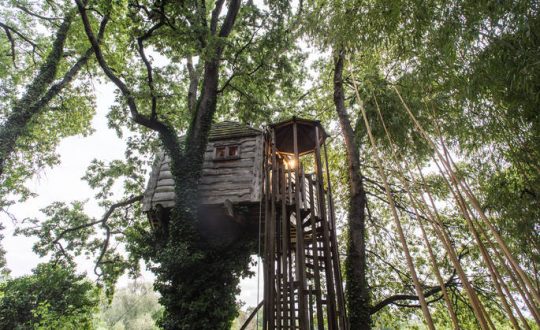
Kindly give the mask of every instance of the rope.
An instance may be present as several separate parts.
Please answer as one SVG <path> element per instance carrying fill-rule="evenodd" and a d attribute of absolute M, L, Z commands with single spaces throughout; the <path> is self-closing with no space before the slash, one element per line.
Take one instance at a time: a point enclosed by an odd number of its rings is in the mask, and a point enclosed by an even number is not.
<path fill-rule="evenodd" d="M 263 156 L 262 166 L 261 170 L 262 170 L 261 182 L 260 197 L 259 209 L 258 230 L 258 243 L 257 266 L 257 277 L 256 275 L 257 283 L 257 297 L 256 301 L 259 301 L 260 297 L 260 270 L 261 256 L 260 258 L 261 252 L 261 239 L 262 217 L 262 207 L 264 196 L 264 182 L 266 175 L 265 157 Z M 255 308 L 254 312 L 256 312 L 256 329 L 259 329 L 259 315 L 258 311 L 261 305 L 265 302 L 263 301 Z M 266 147 L 267 146 L 263 145 L 263 151 L 266 155 Z M 246 325 L 251 319 L 252 315 L 246 322 Z"/>
<path fill-rule="evenodd" d="M 362 115 L 374 154 L 374 157 L 376 161 L 379 174 L 383 180 L 385 190 L 391 209 L 393 217 L 399 236 L 400 240 L 413 281 L 419 300 L 423 314 L 429 329 L 436 330 L 426 302 L 425 297 L 416 272 L 407 244 L 393 198 L 390 192 L 390 189 L 387 178 L 384 172 L 381 161 L 378 154 L 378 150 L 373 136 L 371 130 L 364 107 L 360 104 Z M 357 99 L 360 103 L 361 100 L 354 75 L 351 72 L 353 85 Z"/>

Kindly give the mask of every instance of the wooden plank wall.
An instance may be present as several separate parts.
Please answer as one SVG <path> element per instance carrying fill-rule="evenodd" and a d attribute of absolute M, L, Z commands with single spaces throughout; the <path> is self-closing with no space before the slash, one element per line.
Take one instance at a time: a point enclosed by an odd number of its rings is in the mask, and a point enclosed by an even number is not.
<path fill-rule="evenodd" d="M 199 191 L 201 204 L 222 204 L 227 199 L 234 203 L 239 202 L 259 202 L 262 177 L 263 145 L 263 137 L 259 136 L 213 141 L 209 142 L 206 150 L 202 176 L 199 185 Z M 174 206 L 174 183 L 170 169 L 170 160 L 164 153 L 160 153 L 152 170 L 143 202 L 143 211 L 147 211 L 159 204 L 166 208 Z M 239 159 L 214 161 L 214 147 L 221 145 L 233 145 L 237 143 L 240 147 Z"/>
<path fill-rule="evenodd" d="M 227 199 L 234 203 L 237 202 L 255 202 L 259 201 L 262 157 L 262 136 L 255 137 L 223 140 L 209 142 L 205 155 L 205 159 L 202 176 L 199 185 L 199 192 L 202 204 L 221 204 Z M 240 158 L 235 160 L 213 161 L 214 147 L 220 145 L 230 145 L 237 144 L 240 146 Z"/>

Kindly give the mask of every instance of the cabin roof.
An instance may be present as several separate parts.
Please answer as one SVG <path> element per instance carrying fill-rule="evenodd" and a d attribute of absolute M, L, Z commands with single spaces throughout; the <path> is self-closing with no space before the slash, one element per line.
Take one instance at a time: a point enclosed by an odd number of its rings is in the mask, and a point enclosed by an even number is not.
<path fill-rule="evenodd" d="M 246 137 L 255 136 L 262 134 L 264 132 L 261 130 L 241 123 L 230 121 L 222 121 L 224 122 L 215 123 L 213 124 L 210 132 L 208 137 L 209 141 L 213 141 L 225 139 Z"/>

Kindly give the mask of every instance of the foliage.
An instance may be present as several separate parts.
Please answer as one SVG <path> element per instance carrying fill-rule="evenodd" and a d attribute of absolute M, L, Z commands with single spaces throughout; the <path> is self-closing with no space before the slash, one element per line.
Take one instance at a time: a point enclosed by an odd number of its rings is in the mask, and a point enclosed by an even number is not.
<path fill-rule="evenodd" d="M 4 237 L 2 233 L 3 229 L 4 231 L 4 226 L 0 224 L 0 282 L 2 281 L 9 275 L 10 271 L 7 267 L 6 263 L 6 259 L 5 257 L 6 251 L 2 245 L 2 241 Z"/>
<path fill-rule="evenodd" d="M 106 303 L 102 302 L 100 309 L 99 316 L 100 324 L 97 329 L 103 328 L 119 330 L 123 329 L 128 330 L 145 330 L 156 329 L 155 320 L 162 311 L 162 307 L 158 304 L 158 295 L 153 291 L 151 283 L 139 283 L 135 281 L 129 283 L 127 287 L 116 290 L 112 301 Z"/>
<path fill-rule="evenodd" d="M 34 274 L 8 280 L 0 285 L 0 329 L 21 329 L 32 328 L 41 329 L 66 329 L 77 327 L 89 330 L 92 326 L 93 315 L 96 311 L 99 300 L 99 293 L 92 283 L 85 279 L 84 275 L 76 275 L 74 267 L 67 264 L 57 263 L 46 263 L 38 265 L 33 271 Z"/>
<path fill-rule="evenodd" d="M 425 129 L 435 138 L 442 136 L 453 154 L 460 160 L 461 174 L 472 184 L 484 208 L 527 272 L 538 280 L 538 223 L 538 169 L 540 144 L 538 138 L 538 106 L 537 54 L 538 50 L 538 4 L 528 1 L 511 1 L 500 4 L 488 1 L 393 1 L 310 1 L 307 5 L 304 32 L 322 50 L 333 49 L 317 65 L 322 82 L 314 88 L 320 92 L 309 99 L 308 105 L 326 114 L 332 106 L 332 84 L 333 56 L 340 50 L 345 50 L 348 59 L 344 74 L 345 98 L 356 136 L 356 143 L 362 155 L 362 172 L 368 197 L 368 260 L 369 282 L 374 303 L 397 293 L 412 292 L 407 269 L 403 267 L 401 247 L 396 244 L 395 229 L 390 222 L 382 184 L 375 170 L 365 126 L 358 110 L 363 106 L 384 159 L 392 159 L 390 144 L 396 146 L 402 160 L 433 169 L 430 147 L 417 132 L 394 88 L 398 88 L 404 100 Z M 487 301 L 494 299 L 494 286 L 481 278 L 488 275 L 461 216 L 449 208 L 444 210 L 446 224 L 452 234 L 454 246 L 467 252 L 463 257 L 473 279 L 474 286 Z M 391 178 L 391 184 L 419 271 L 426 287 L 434 287 L 437 283 L 429 283 L 429 261 L 422 257 L 426 252 L 415 228 L 411 205 L 397 177 L 399 169 L 391 162 L 385 162 L 385 169 Z M 374 314 L 374 325 L 405 327 L 395 319 L 414 320 L 416 311 L 403 302 Z M 449 205 L 454 202 L 441 176 L 433 175 L 429 178 L 431 187 L 437 193 L 439 203 Z M 475 317 L 460 306 L 460 320 L 474 328 Z M 377 104 L 394 142 L 389 144 L 377 113 Z M 431 305 L 440 321 L 443 316 L 438 312 L 445 304 L 435 302 Z M 355 94 L 352 87 L 352 78 L 359 84 L 360 100 Z M 495 319 L 500 306 L 487 304 Z M 451 275 L 452 266 L 444 263 L 444 277 Z M 451 295 L 463 303 L 460 290 L 452 290 Z"/>
<path fill-rule="evenodd" d="M 228 328 L 236 314 L 235 296 L 239 277 L 248 275 L 249 254 L 255 251 L 246 238 L 226 247 L 215 247 L 202 240 L 196 229 L 197 180 L 201 174 L 201 155 L 212 120 L 235 119 L 258 126 L 293 114 L 320 119 L 333 135 L 329 150 L 338 214 L 347 215 L 347 163 L 333 105 L 333 57 L 339 49 L 346 52 L 344 83 L 346 106 L 354 131 L 367 198 L 367 270 L 372 306 L 398 294 L 414 294 L 388 208 L 359 109 L 365 109 L 385 165 L 418 271 L 426 290 L 437 287 L 418 230 L 418 223 L 392 157 L 393 145 L 414 173 L 416 162 L 429 172 L 428 184 L 441 208 L 442 218 L 475 289 L 479 292 L 498 328 L 507 326 L 480 256 L 462 216 L 453 207 L 452 197 L 442 177 L 433 170 L 430 147 L 414 128 L 394 87 L 432 137 L 442 137 L 459 161 L 460 175 L 468 180 L 486 212 L 526 270 L 538 284 L 540 263 L 539 239 L 540 135 L 538 58 L 540 21 L 538 3 L 522 0 L 502 2 L 484 1 L 307 1 L 294 13 L 287 1 L 242 2 L 231 33 L 226 37 L 217 37 L 209 25 L 216 2 L 182 1 L 95 1 L 83 2 L 95 34 L 103 16 L 111 20 L 100 44 L 105 62 L 129 89 L 119 93 L 108 115 L 109 124 L 127 143 L 126 159 L 109 162 L 93 160 L 84 178 L 96 192 L 96 197 L 106 216 L 97 218 L 85 214 L 84 202 L 54 203 L 43 209 L 44 219 L 29 220 L 19 233 L 40 238 L 34 249 L 38 254 L 72 262 L 75 257 L 86 254 L 94 259 L 99 280 L 111 290 L 118 277 L 127 270 L 136 273 L 142 258 L 158 276 L 156 284 L 165 308 L 160 325 L 168 328 Z M 24 199 L 31 195 L 22 183 L 37 172 L 58 162 L 55 147 L 62 138 L 77 134 L 90 134 L 94 103 L 90 85 L 97 74 L 91 60 L 79 80 L 65 89 L 25 126 L 0 184 L 0 198 L 10 193 Z M 0 34 L 0 122 L 5 122 L 51 52 L 54 37 L 49 37 L 73 6 L 72 1 L 5 1 L 1 2 L 2 23 L 16 28 L 33 43 L 12 32 L 17 47 L 12 48 L 8 33 Z M 147 169 L 157 149 L 167 149 L 174 163 L 177 203 L 167 231 L 152 232 L 135 198 L 143 193 Z M 452 301 L 465 328 L 478 327 L 459 281 L 438 240 L 431 238 L 444 280 L 448 280 Z M 372 313 L 374 327 L 419 328 L 419 313 L 414 301 L 404 298 Z M 89 45 L 79 14 L 75 13 L 54 80 L 58 81 Z M 439 293 L 427 298 L 440 328 L 451 326 Z M 34 305 L 34 314 L 44 322 L 55 321 L 53 304 Z M 168 127 L 160 131 L 133 120 L 133 103 L 138 113 Z M 378 106 L 393 140 L 388 142 L 377 111 Z M 210 79 L 215 85 L 209 98 L 202 97 Z M 315 60 L 304 53 L 308 45 L 316 48 Z M 359 86 L 360 99 L 352 90 L 353 75 Z M 24 5 L 29 11 L 54 20 L 42 19 L 19 8 Z M 219 26 L 227 19 L 223 14 L 216 19 Z M 217 67 L 217 73 L 209 79 L 208 70 Z M 122 197 L 112 193 L 121 186 Z M 349 239 L 345 229 L 342 241 Z"/>
<path fill-rule="evenodd" d="M 70 84 L 77 76 L 82 67 L 89 62 L 88 45 L 81 37 L 80 24 L 75 20 L 72 1 L 51 1 L 44 4 L 40 1 L 23 1 L 3 0 L 0 4 L 0 13 L 3 32 L 0 37 L 3 50 L 0 57 L 3 64 L 0 70 L 0 159 L 0 204 L 2 208 L 12 203 L 12 199 L 25 200 L 33 195 L 24 185 L 24 181 L 47 167 L 58 164 L 59 159 L 55 151 L 57 145 L 65 137 L 81 134 L 86 135 L 92 132 L 90 121 L 94 113 L 94 105 L 89 78 L 93 71 L 90 66 L 86 66 L 87 74 L 75 83 Z"/>

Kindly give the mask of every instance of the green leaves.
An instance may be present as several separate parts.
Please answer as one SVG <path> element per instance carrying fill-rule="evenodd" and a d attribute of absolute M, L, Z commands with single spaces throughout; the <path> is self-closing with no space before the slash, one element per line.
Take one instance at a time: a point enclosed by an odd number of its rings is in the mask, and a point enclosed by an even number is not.
<path fill-rule="evenodd" d="M 74 267 L 64 263 L 45 263 L 39 265 L 33 270 L 33 274 L 10 280 L 0 284 L 0 327 L 4 329 L 20 329 L 25 328 L 48 329 L 64 329 L 75 327 L 90 329 L 92 325 L 92 319 L 99 301 L 98 291 L 84 276 L 76 275 Z"/>
<path fill-rule="evenodd" d="M 75 201 L 70 205 L 60 202 L 56 202 L 41 210 L 47 220 L 29 219 L 25 220 L 26 226 L 17 229 L 16 234 L 36 237 L 39 239 L 33 248 L 36 253 L 41 256 L 48 256 L 51 252 L 55 260 L 61 259 L 73 263 L 75 257 L 81 255 L 86 250 L 92 235 L 95 234 L 95 227 L 88 225 L 96 221 L 86 215 L 83 202 Z"/>

